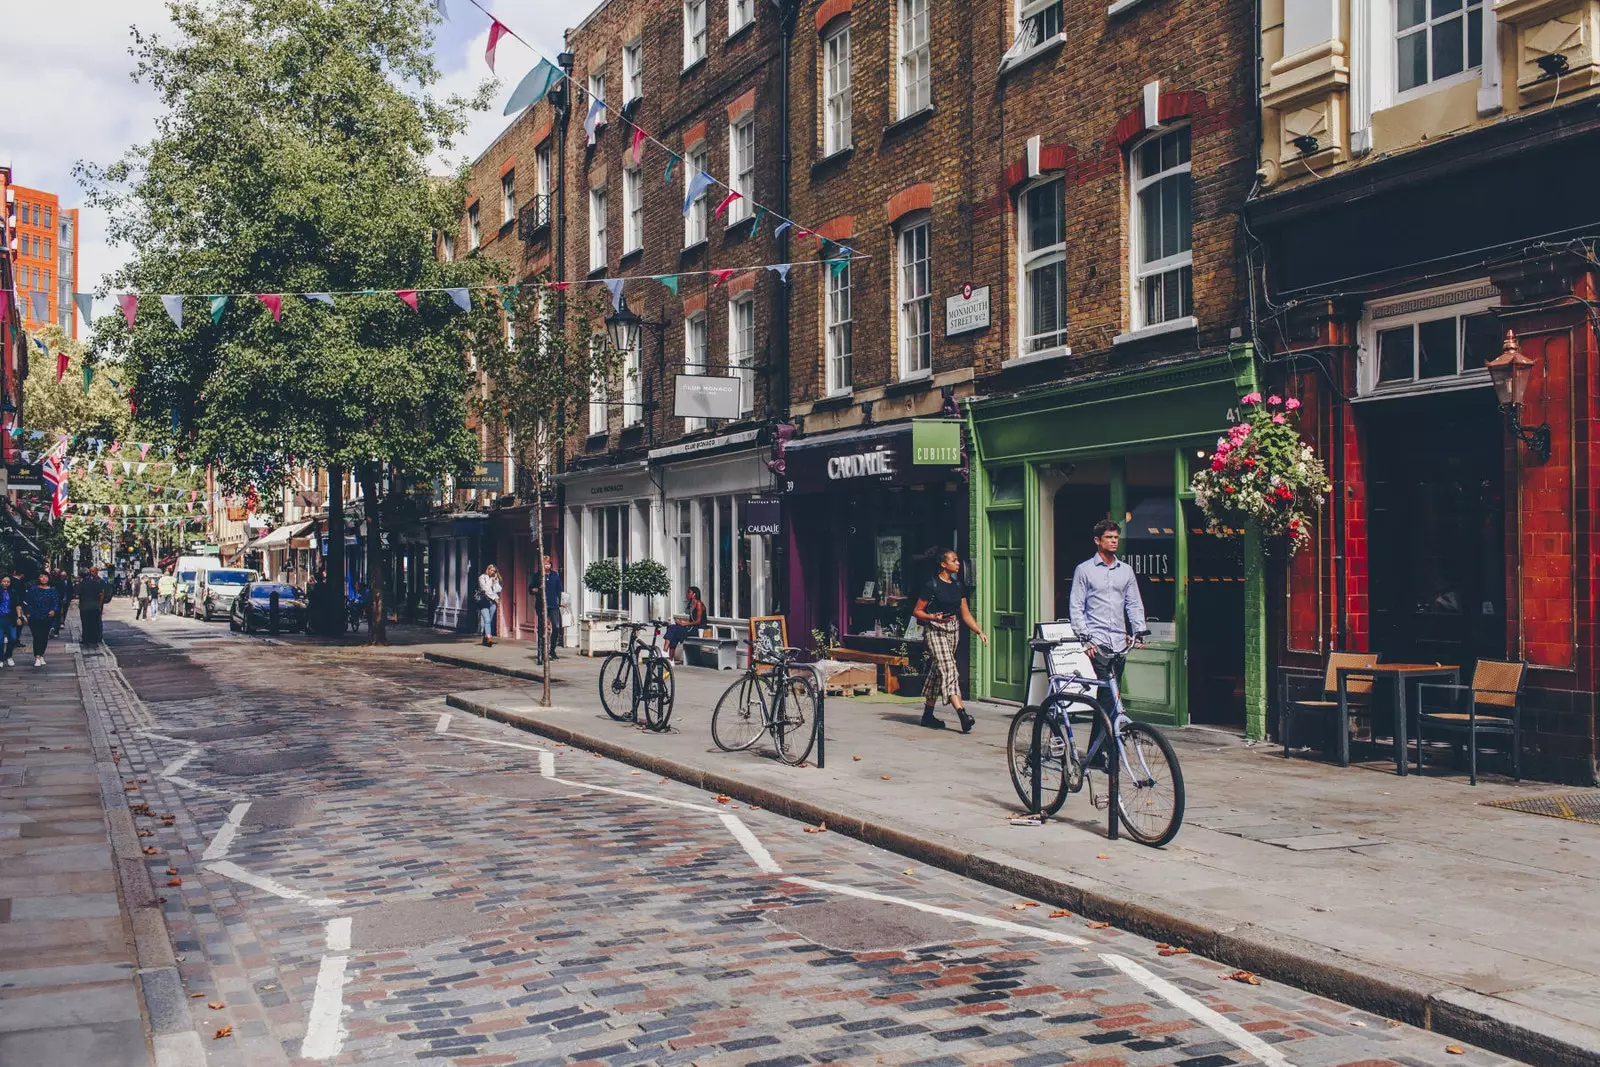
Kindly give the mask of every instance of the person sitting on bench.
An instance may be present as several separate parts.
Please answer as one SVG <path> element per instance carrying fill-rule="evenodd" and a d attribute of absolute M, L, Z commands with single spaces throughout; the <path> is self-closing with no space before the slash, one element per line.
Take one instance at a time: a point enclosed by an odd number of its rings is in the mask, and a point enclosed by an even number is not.
<path fill-rule="evenodd" d="M 673 659 L 677 647 L 685 638 L 697 635 L 705 624 L 706 610 L 699 588 L 692 585 L 688 590 L 687 603 L 688 612 L 686 616 L 677 616 L 675 621 L 666 628 L 665 635 L 665 655 L 669 661 Z"/>

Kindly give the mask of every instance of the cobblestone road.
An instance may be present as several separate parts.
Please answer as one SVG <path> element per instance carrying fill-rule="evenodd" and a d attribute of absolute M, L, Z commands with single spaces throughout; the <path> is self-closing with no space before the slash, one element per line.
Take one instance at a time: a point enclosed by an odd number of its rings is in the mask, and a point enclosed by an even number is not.
<path fill-rule="evenodd" d="M 479 684 L 477 676 L 398 655 L 271 645 L 188 620 L 107 624 L 111 652 L 86 656 L 86 691 L 108 721 L 197 1028 L 212 1064 L 485 1064 L 1039 1064 L 1311 1067 L 1505 1063 L 1502 1058 L 1283 986 L 1227 980 L 1224 966 L 1019 900 L 902 858 L 444 708 L 442 693 Z"/>

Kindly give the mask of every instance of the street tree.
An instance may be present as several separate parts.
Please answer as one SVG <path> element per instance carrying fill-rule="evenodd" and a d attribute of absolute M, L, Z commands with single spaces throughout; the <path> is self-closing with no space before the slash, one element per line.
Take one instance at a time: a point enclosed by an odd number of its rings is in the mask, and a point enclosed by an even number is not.
<path fill-rule="evenodd" d="M 109 288 L 141 296 L 133 328 L 115 313 L 96 321 L 95 348 L 125 361 L 144 433 L 171 435 L 197 463 L 214 465 L 226 489 L 269 495 L 299 466 L 327 466 L 333 487 L 353 470 L 364 497 L 373 643 L 385 642 L 383 597 L 388 561 L 380 526 L 387 498 L 414 479 L 471 468 L 476 441 L 466 427 L 468 376 L 462 356 L 467 320 L 445 289 L 475 285 L 483 273 L 477 261 L 443 262 L 435 253 L 436 233 L 455 231 L 464 201 L 464 168 L 446 179 L 430 175 L 428 160 L 463 130 L 468 111 L 487 106 L 488 83 L 471 99 L 433 95 L 438 76 L 430 51 L 437 13 L 430 0 L 173 0 L 164 33 L 133 28 L 134 78 L 152 85 L 164 106 L 155 137 L 110 166 L 79 165 L 93 203 L 110 214 L 110 238 L 133 253 Z M 342 618 L 343 536 L 340 500 L 330 492 L 328 577 L 334 602 L 330 618 Z M 181 293 L 181 325 L 158 298 Z"/>

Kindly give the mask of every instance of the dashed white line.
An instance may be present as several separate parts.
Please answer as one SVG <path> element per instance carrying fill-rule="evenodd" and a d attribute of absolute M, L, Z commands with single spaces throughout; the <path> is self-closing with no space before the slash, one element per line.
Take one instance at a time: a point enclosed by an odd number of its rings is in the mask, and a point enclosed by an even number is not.
<path fill-rule="evenodd" d="M 251 806 L 249 801 L 234 805 L 217 834 L 203 852 L 202 861 L 220 860 L 225 857 L 238 830 L 242 819 Z"/>
<path fill-rule="evenodd" d="M 196 791 L 231 798 L 237 796 L 233 792 L 201 784 L 182 776 L 172 775 L 167 776 L 167 780 L 176 785 Z"/>
<path fill-rule="evenodd" d="M 191 749 L 188 753 L 173 760 L 161 769 L 158 776 L 171 779 L 199 754 L 199 749 L 196 747 Z"/>
<path fill-rule="evenodd" d="M 909 900 L 851 886 L 786 875 L 784 880 L 816 889 L 869 900 L 900 905 L 924 912 L 1006 931 L 1013 934 L 1079 947 L 1090 945 L 1089 941 L 1065 933 Z"/>
<path fill-rule="evenodd" d="M 222 860 L 211 862 L 207 865 L 209 869 L 224 876 L 251 886 L 281 898 L 318 907 L 327 906 L 336 906 L 341 902 L 333 899 L 313 897 L 309 894 L 284 885 L 264 876 L 255 874 L 230 861 Z"/>
<path fill-rule="evenodd" d="M 435 733 L 442 734 L 447 733 L 451 721 L 453 717 L 448 711 L 440 714 L 439 718 L 435 727 Z"/>
<path fill-rule="evenodd" d="M 759 868 L 765 873 L 778 874 L 783 871 L 768 851 L 738 816 L 727 812 L 718 812 L 719 817 L 729 831 Z"/>
<path fill-rule="evenodd" d="M 343 1023 L 345 972 L 349 957 L 344 955 L 327 955 L 321 960 L 300 1055 L 307 1059 L 330 1059 L 340 1054 L 346 1034 Z"/>
<path fill-rule="evenodd" d="M 352 917 L 348 916 L 334 917 L 328 921 L 326 935 L 328 952 L 350 952 L 353 921 Z"/>
<path fill-rule="evenodd" d="M 1272 1045 L 1181 990 L 1170 982 L 1156 975 L 1137 963 L 1120 955 L 1105 953 L 1099 957 L 1154 993 L 1188 1014 L 1270 1067 L 1293 1067 L 1289 1060 Z"/>

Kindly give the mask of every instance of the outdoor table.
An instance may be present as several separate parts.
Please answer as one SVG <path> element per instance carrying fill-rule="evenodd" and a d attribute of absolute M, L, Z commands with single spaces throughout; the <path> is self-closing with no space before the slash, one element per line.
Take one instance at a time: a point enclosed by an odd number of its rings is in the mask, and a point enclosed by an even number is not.
<path fill-rule="evenodd" d="M 1375 691 L 1380 680 L 1389 682 L 1393 685 L 1396 722 L 1393 734 L 1397 775 L 1404 776 L 1408 774 L 1406 751 L 1407 721 L 1406 695 L 1407 683 L 1418 682 L 1428 679 L 1446 679 L 1455 684 L 1459 684 L 1459 668 L 1439 664 L 1382 663 L 1371 666 L 1340 668 L 1337 675 L 1340 721 L 1339 766 L 1349 766 L 1349 725 L 1347 679 L 1352 676 L 1373 678 Z"/>

